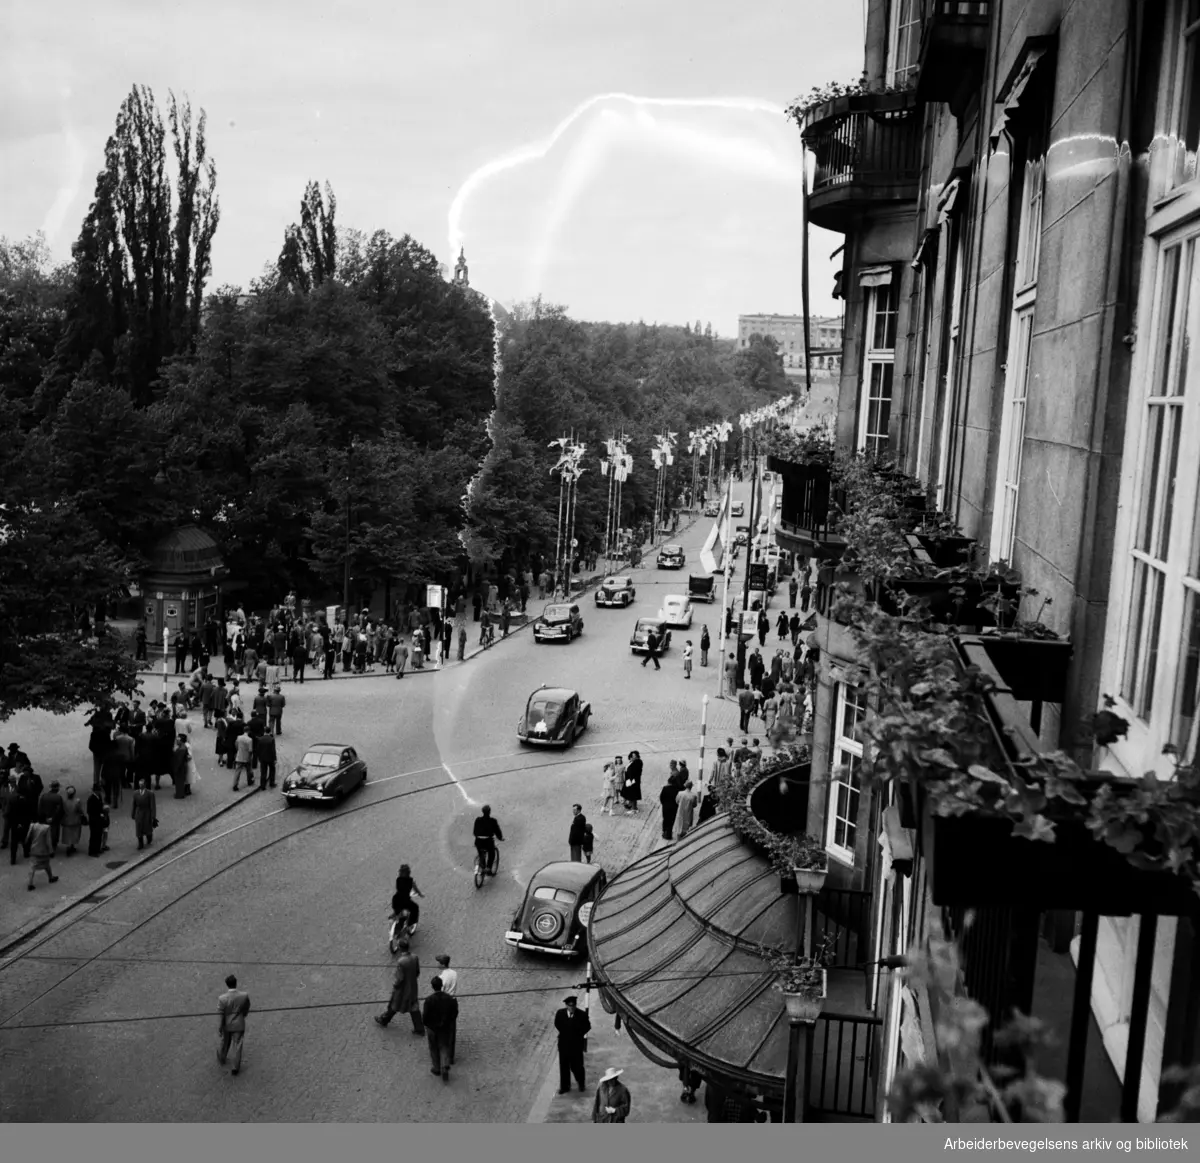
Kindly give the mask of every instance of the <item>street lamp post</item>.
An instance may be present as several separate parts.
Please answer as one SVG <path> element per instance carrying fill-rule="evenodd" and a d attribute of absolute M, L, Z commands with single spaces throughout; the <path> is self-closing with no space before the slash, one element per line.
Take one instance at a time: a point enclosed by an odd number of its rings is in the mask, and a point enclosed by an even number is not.
<path fill-rule="evenodd" d="M 167 701 L 168 687 L 168 667 L 169 645 L 169 630 L 164 624 L 163 633 L 163 690 L 162 692 L 164 701 Z"/>

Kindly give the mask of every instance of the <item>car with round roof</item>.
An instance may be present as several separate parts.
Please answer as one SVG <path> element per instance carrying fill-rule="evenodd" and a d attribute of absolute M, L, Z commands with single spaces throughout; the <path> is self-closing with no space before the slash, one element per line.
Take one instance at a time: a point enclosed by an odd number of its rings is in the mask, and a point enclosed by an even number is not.
<path fill-rule="evenodd" d="M 691 627 L 693 619 L 693 607 L 689 596 L 680 594 L 669 594 L 664 597 L 659 612 L 659 616 L 668 627 L 687 629 Z"/>
<path fill-rule="evenodd" d="M 589 726 L 592 709 L 591 704 L 572 688 L 543 685 L 531 693 L 517 725 L 518 740 L 524 744 L 567 747 Z"/>
<path fill-rule="evenodd" d="M 597 590 L 595 596 L 595 606 L 600 607 L 626 607 L 632 604 L 636 599 L 636 590 L 632 578 L 626 575 L 617 575 L 604 578 Z"/>
<path fill-rule="evenodd" d="M 658 643 L 658 651 L 660 655 L 664 654 L 670 649 L 671 635 L 670 630 L 661 616 L 637 619 L 630 641 L 631 653 L 635 654 L 648 652 L 648 638 L 651 631 L 655 633 Z"/>
<path fill-rule="evenodd" d="M 535 643 L 558 641 L 569 643 L 583 632 L 584 624 L 579 604 L 563 602 L 548 604 L 532 624 L 532 632 Z"/>
<path fill-rule="evenodd" d="M 368 776 L 366 763 L 353 747 L 347 745 L 322 743 L 309 746 L 300 762 L 282 781 L 281 788 L 286 804 L 290 807 L 299 802 L 339 802 L 358 787 L 366 783 Z"/>
<path fill-rule="evenodd" d="M 559 860 L 543 866 L 530 879 L 524 898 L 505 935 L 506 942 L 516 949 L 568 958 L 585 956 L 587 947 L 587 925 L 596 900 L 607 883 L 607 874 L 599 865 Z"/>
<path fill-rule="evenodd" d="M 686 554 L 682 546 L 676 543 L 670 543 L 663 546 L 657 557 L 657 569 L 682 569 L 686 563 Z"/>

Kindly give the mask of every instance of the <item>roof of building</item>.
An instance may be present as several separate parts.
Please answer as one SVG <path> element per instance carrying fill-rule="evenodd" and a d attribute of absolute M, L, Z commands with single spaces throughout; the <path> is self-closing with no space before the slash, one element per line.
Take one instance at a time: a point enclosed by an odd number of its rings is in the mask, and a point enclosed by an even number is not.
<path fill-rule="evenodd" d="M 774 1090 L 784 1085 L 789 1025 L 781 995 L 771 987 L 777 975 L 754 948 L 761 945 L 788 952 L 795 950 L 799 897 L 780 893 L 780 878 L 770 861 L 739 838 L 726 815 L 718 815 L 669 848 L 657 850 L 616 874 L 600 898 L 590 918 L 589 954 L 599 979 L 617 1008 L 650 1040 L 669 1053 L 683 1054 L 701 1070 Z"/>
<path fill-rule="evenodd" d="M 148 555 L 149 569 L 152 573 L 175 573 L 190 574 L 213 569 L 221 570 L 224 565 L 222 554 L 214 538 L 207 532 L 195 525 L 185 525 L 174 530 L 159 541 Z"/>

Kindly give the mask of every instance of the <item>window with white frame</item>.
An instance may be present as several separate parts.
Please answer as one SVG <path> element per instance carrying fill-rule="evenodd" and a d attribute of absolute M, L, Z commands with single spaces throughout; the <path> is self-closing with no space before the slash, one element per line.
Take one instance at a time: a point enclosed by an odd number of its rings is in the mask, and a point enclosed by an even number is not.
<path fill-rule="evenodd" d="M 1015 247 L 1014 289 L 1005 375 L 1004 400 L 1001 422 L 996 487 L 990 545 L 991 560 L 1011 560 L 1015 532 L 1029 380 L 1029 368 L 1033 331 L 1042 220 L 1045 159 L 1043 152 L 1025 160 L 1020 200 L 1020 212 Z"/>
<path fill-rule="evenodd" d="M 1197 159 L 1200 148 L 1200 0 L 1174 0 L 1168 16 L 1167 32 L 1168 54 L 1166 62 L 1167 87 L 1164 94 L 1165 104 L 1164 132 L 1161 138 L 1168 150 L 1168 181 L 1170 185 L 1178 185 L 1196 179 L 1198 171 Z"/>
<path fill-rule="evenodd" d="M 887 85 L 902 85 L 913 79 L 918 68 L 921 33 L 921 0 L 891 0 L 890 7 L 889 34 L 887 66 Z"/>
<path fill-rule="evenodd" d="M 954 408 L 956 375 L 961 325 L 961 288 L 965 258 L 965 230 L 962 221 L 950 223 L 949 229 L 953 230 L 955 241 L 949 260 L 951 268 L 947 278 L 949 317 L 941 369 L 941 379 L 935 403 L 935 421 L 937 428 L 937 456 L 935 472 L 936 504 L 940 512 L 946 507 L 951 467 L 952 420 Z"/>
<path fill-rule="evenodd" d="M 853 864 L 861 787 L 861 769 L 863 758 L 862 725 L 866 710 L 865 695 L 860 687 L 839 681 L 836 685 L 836 713 L 832 754 L 830 796 L 827 812 L 826 847 L 834 856 Z"/>
<path fill-rule="evenodd" d="M 1129 499 L 1130 525 L 1125 538 L 1125 610 L 1118 691 L 1156 747 L 1171 743 L 1190 760 L 1195 753 L 1200 669 L 1200 516 L 1197 512 L 1197 466 L 1200 462 L 1200 384 L 1190 351 L 1200 340 L 1200 263 L 1197 256 L 1200 222 L 1193 221 L 1164 239 L 1159 251 L 1145 359 L 1133 390 L 1138 393 L 1136 424 L 1138 443 Z"/>
<path fill-rule="evenodd" d="M 897 297 L 895 287 L 890 282 L 886 285 L 868 287 L 864 359 L 859 416 L 858 450 L 877 457 L 887 450 L 889 425 L 892 399 L 897 322 Z"/>

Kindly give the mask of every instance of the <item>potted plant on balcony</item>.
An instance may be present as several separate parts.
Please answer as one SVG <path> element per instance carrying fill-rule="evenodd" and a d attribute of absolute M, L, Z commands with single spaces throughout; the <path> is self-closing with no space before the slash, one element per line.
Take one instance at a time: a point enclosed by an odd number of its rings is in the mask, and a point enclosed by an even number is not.
<path fill-rule="evenodd" d="M 821 891 L 828 873 L 828 855 L 823 844 L 815 838 L 806 834 L 780 836 L 772 834 L 768 844 L 769 854 L 781 880 L 781 891 L 785 894 L 815 895 Z"/>
<path fill-rule="evenodd" d="M 766 959 L 770 967 L 777 975 L 772 987 L 782 993 L 789 1018 L 801 1022 L 814 1022 L 820 1017 L 827 994 L 827 963 L 829 955 L 828 943 L 823 940 L 810 958 L 775 950 L 766 951 Z"/>

